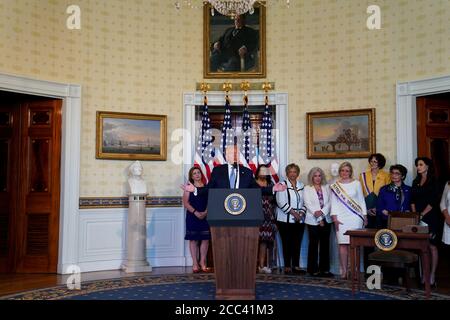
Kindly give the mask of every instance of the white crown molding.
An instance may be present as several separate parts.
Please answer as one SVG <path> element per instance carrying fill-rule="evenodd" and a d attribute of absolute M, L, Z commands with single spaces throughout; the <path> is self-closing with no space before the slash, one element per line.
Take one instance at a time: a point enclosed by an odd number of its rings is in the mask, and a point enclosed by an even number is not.
<path fill-rule="evenodd" d="M 20 93 L 61 98 L 81 98 L 81 86 L 76 84 L 67 84 L 29 78 L 21 76 L 8 74 L 0 74 L 0 90 L 3 90 Z"/>
<path fill-rule="evenodd" d="M 411 95 L 418 96 L 428 95 L 432 94 L 436 94 L 449 91 L 450 83 L 450 76 L 441 76 L 441 77 L 422 79 L 424 80 L 417 80 L 397 83 L 397 95 L 398 97 Z"/>

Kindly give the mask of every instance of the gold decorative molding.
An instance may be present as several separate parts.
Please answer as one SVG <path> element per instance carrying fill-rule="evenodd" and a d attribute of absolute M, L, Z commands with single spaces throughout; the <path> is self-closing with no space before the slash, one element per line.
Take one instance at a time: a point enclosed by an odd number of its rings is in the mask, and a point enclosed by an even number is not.
<path fill-rule="evenodd" d="M 248 87 L 247 91 L 264 91 L 263 85 L 269 85 L 270 89 L 271 90 L 275 90 L 275 82 L 252 82 L 244 81 L 242 82 L 237 83 L 233 83 L 227 82 L 226 84 L 230 86 L 228 91 L 245 91 L 241 86 L 244 82 L 248 83 Z M 209 86 L 209 87 L 208 91 L 224 91 L 224 83 L 211 83 L 199 82 L 197 83 L 196 84 L 196 91 L 200 91 L 205 92 L 204 87 L 205 85 Z"/>
<path fill-rule="evenodd" d="M 122 196 L 117 197 L 79 197 L 79 208 L 82 209 L 110 208 L 128 208 L 129 204 L 128 201 L 128 197 Z M 146 201 L 146 207 L 182 207 L 182 198 L 178 196 L 169 196 L 155 197 L 147 196 Z"/>

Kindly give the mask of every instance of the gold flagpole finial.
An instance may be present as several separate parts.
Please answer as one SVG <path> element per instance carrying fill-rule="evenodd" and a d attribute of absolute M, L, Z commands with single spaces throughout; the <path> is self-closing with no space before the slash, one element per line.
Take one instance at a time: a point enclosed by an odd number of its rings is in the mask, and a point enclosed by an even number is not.
<path fill-rule="evenodd" d="M 266 93 L 267 94 L 269 90 L 273 89 L 272 88 L 272 87 L 271 83 L 267 82 L 265 82 L 264 84 L 263 82 L 262 88 Z"/>
<path fill-rule="evenodd" d="M 231 82 L 225 82 L 222 86 L 222 90 L 225 91 L 225 101 L 229 101 L 227 102 L 230 103 L 230 98 L 228 96 L 228 92 L 230 92 L 232 88 L 233 90 L 233 84 L 232 86 Z"/>
<path fill-rule="evenodd" d="M 246 95 L 246 93 L 250 88 L 250 83 L 247 81 L 243 81 L 240 85 L 241 89 L 245 92 Z"/>
<path fill-rule="evenodd" d="M 224 92 L 225 90 L 226 94 L 228 94 L 228 92 L 232 90 L 232 84 L 228 82 L 224 82 L 222 88 Z"/>
<path fill-rule="evenodd" d="M 266 83 L 263 83 L 262 87 L 265 92 L 265 104 L 268 104 L 269 101 L 268 96 L 268 91 L 272 89 L 272 85 L 268 82 L 264 82 Z"/>
<path fill-rule="evenodd" d="M 231 92 L 232 88 L 232 84 L 229 82 L 225 82 L 222 87 L 223 91 L 225 91 L 226 96 L 225 98 L 230 104 L 230 100 L 228 94 L 230 90 Z"/>
<path fill-rule="evenodd" d="M 248 97 L 247 92 L 250 88 L 250 84 L 249 82 L 244 80 L 240 85 L 241 88 L 244 92 L 244 98 L 243 96 L 244 105 L 248 106 Z"/>
<path fill-rule="evenodd" d="M 209 103 L 207 101 L 207 93 L 210 89 L 210 85 L 207 83 L 204 82 L 200 84 L 200 90 L 203 92 L 204 96 L 204 104 L 205 104 Z"/>
<path fill-rule="evenodd" d="M 210 90 L 210 85 L 207 83 L 204 82 L 200 84 L 200 89 L 205 95 L 206 93 L 206 92 Z"/>

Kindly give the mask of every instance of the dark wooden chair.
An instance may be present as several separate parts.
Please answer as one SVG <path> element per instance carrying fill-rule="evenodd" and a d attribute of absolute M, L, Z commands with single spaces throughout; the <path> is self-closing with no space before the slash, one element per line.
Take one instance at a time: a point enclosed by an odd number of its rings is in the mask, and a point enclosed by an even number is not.
<path fill-rule="evenodd" d="M 404 276 L 406 289 L 409 290 L 410 286 L 410 272 L 411 268 L 415 269 L 419 260 L 419 255 L 411 251 L 399 250 L 385 251 L 379 250 L 369 254 L 368 258 L 369 264 L 378 265 L 389 268 L 399 268 L 404 270 Z M 415 213 L 397 212 L 390 212 L 388 219 L 388 229 L 395 231 L 402 231 L 402 228 L 407 225 L 417 225 L 419 222 L 419 214 Z"/>

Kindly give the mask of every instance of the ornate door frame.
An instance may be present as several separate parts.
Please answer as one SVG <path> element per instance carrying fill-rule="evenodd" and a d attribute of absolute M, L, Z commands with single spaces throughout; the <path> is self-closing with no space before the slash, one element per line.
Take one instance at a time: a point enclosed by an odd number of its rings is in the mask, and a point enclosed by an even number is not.
<path fill-rule="evenodd" d="M 443 76 L 434 78 L 419 80 L 404 82 L 398 82 L 396 86 L 396 136 L 397 162 L 405 166 L 408 170 L 408 175 L 405 182 L 410 186 L 415 175 L 415 168 L 414 161 L 417 156 L 417 127 L 416 104 L 416 97 L 447 92 L 450 92 L 450 76 Z"/>
<path fill-rule="evenodd" d="M 61 274 L 68 273 L 68 267 L 78 263 L 78 231 L 79 197 L 80 159 L 81 108 L 81 86 L 74 84 L 66 84 L 28 78 L 20 76 L 4 74 L 0 74 L 0 90 L 26 94 L 63 99 L 62 112 L 62 130 L 61 153 L 60 211 L 60 220 L 59 243 L 57 272 Z"/>

